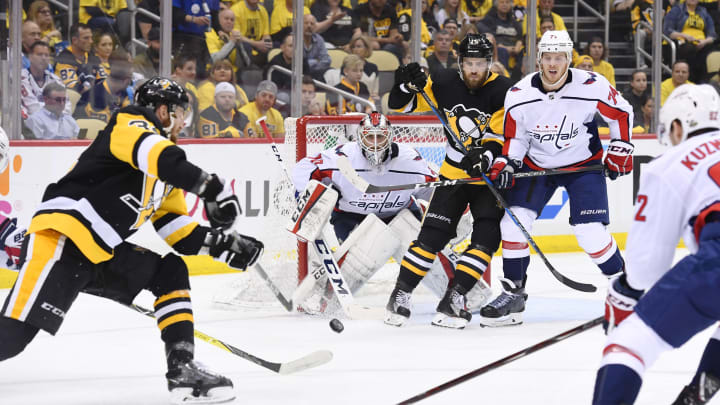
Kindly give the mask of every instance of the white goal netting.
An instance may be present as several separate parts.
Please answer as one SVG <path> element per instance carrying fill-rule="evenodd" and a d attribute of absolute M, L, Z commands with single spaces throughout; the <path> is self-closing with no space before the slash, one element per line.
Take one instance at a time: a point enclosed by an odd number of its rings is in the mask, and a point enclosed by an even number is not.
<path fill-rule="evenodd" d="M 265 252 L 261 264 L 286 297 L 290 297 L 298 283 L 306 274 L 309 261 L 306 244 L 297 242 L 295 236 L 285 229 L 295 208 L 294 189 L 278 166 L 277 174 L 270 181 L 271 202 L 263 233 L 257 236 L 265 245 Z M 285 138 L 283 143 L 277 143 L 278 151 L 289 173 L 297 161 L 304 157 L 352 140 L 363 114 L 340 116 L 308 116 L 300 118 L 286 118 L 285 123 Z M 444 158 L 445 139 L 441 125 L 434 116 L 390 115 L 389 119 L 393 129 L 393 141 L 415 147 L 421 155 L 437 169 Z M 214 303 L 235 307 L 261 309 L 280 308 L 279 304 L 262 279 L 251 270 L 238 276 L 236 280 L 216 294 Z M 384 277 L 367 284 L 361 292 L 373 291 L 372 284 L 382 284 L 388 282 Z M 331 245 L 337 241 L 328 241 Z"/>

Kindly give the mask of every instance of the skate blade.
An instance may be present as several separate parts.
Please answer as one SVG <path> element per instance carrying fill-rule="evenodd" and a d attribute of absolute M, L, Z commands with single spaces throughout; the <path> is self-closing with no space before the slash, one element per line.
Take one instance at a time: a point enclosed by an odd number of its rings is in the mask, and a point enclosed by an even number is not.
<path fill-rule="evenodd" d="M 456 329 L 463 329 L 468 325 L 468 320 L 458 317 L 453 317 L 442 313 L 436 314 L 431 323 L 433 325 L 447 328 Z"/>
<path fill-rule="evenodd" d="M 390 311 L 386 311 L 384 321 L 384 323 L 388 325 L 400 327 L 404 325 L 408 319 L 408 318 Z"/>
<path fill-rule="evenodd" d="M 508 326 L 519 325 L 523 323 L 522 317 L 522 313 L 515 313 L 497 318 L 491 318 L 480 316 L 480 325 L 484 327 L 499 327 Z"/>
<path fill-rule="evenodd" d="M 206 396 L 197 397 L 192 395 L 193 389 L 189 387 L 183 387 L 179 388 L 176 388 L 170 391 L 170 402 L 175 405 L 192 404 L 213 404 L 226 403 L 234 400 L 236 397 L 232 387 L 217 387 L 209 390 Z"/>

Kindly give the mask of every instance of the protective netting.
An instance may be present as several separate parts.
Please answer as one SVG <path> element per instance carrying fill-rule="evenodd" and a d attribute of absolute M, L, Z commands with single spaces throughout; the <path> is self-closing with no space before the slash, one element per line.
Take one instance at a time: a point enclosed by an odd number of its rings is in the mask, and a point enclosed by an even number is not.
<path fill-rule="evenodd" d="M 265 253 L 261 261 L 262 266 L 288 299 L 292 294 L 300 278 L 307 274 L 308 259 L 305 244 L 298 244 L 294 235 L 285 229 L 295 208 L 294 188 L 278 165 L 278 170 L 270 177 L 271 201 L 263 232 L 257 236 L 265 245 Z M 353 140 L 362 115 L 347 115 L 345 116 L 326 116 L 291 118 L 285 120 L 285 138 L 283 143 L 276 145 L 289 173 L 296 161 L 308 155 L 314 155 L 325 149 Z M 437 171 L 445 155 L 445 139 L 441 125 L 434 116 L 389 116 L 393 132 L 393 141 L 413 146 Z M 237 280 L 221 290 L 215 297 L 215 303 L 238 307 L 261 309 L 268 308 L 280 308 L 279 304 L 262 279 L 251 270 L 237 276 Z M 275 160 L 270 147 L 268 146 L 268 158 Z M 336 244 L 333 239 L 327 243 Z M 383 283 L 382 279 L 374 283 Z"/>

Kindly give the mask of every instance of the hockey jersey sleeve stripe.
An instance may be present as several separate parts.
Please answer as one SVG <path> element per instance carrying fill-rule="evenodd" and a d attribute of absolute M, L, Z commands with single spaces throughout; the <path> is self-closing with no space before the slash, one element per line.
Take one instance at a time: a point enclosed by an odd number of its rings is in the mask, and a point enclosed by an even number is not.
<path fill-rule="evenodd" d="M 504 144 L 502 154 L 507 155 L 509 151 L 509 147 L 511 142 L 516 136 L 516 131 L 517 127 L 516 122 L 509 110 L 505 115 L 504 128 L 505 143 Z"/>
<path fill-rule="evenodd" d="M 613 120 L 616 120 L 619 126 L 620 137 L 623 141 L 630 142 L 631 138 L 631 133 L 630 116 L 628 112 L 611 106 L 601 101 L 598 101 L 597 106 L 599 112 L 604 116 Z"/>
<path fill-rule="evenodd" d="M 172 142 L 159 135 L 150 135 L 143 139 L 138 148 L 136 157 L 138 166 L 140 170 L 149 175 L 156 177 L 158 177 L 158 161 L 160 155 L 165 148 L 173 145 Z"/>
<path fill-rule="evenodd" d="M 497 134 L 502 134 L 504 129 L 503 126 L 503 120 L 505 115 L 505 111 L 503 107 L 493 113 L 491 117 L 489 122 L 488 127 L 492 133 Z"/>
<path fill-rule="evenodd" d="M 190 217 L 186 216 L 177 216 L 177 217 L 161 228 L 157 230 L 158 235 L 165 240 L 166 243 L 171 246 L 188 236 L 199 224 Z M 176 214 L 167 214 L 173 216 Z"/>

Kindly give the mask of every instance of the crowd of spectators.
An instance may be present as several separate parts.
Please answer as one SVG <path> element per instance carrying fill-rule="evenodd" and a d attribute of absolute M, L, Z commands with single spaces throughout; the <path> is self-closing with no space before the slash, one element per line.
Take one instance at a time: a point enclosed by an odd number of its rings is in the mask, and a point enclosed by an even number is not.
<path fill-rule="evenodd" d="M 381 79 L 383 72 L 371 60 L 374 52 L 387 52 L 401 64 L 409 61 L 412 16 L 408 0 L 306 0 L 303 10 L 303 38 L 292 37 L 293 0 L 172 0 L 172 77 L 187 88 L 191 100 L 184 137 L 263 137 L 254 121 L 265 114 L 274 137 L 284 135 L 283 118 L 290 114 L 291 77 L 275 66 L 291 70 L 296 47 L 303 46 L 302 114 L 339 114 L 370 111 L 369 105 L 317 87 L 319 81 L 379 106 L 388 89 Z M 138 13 L 136 34 L 145 43 L 132 58 L 119 33 L 128 30 L 117 16 L 128 11 L 127 1 L 137 1 L 137 6 L 159 15 L 159 0 L 79 0 L 78 22 L 69 24 L 47 0 L 24 1 L 24 21 L 22 27 L 23 68 L 21 77 L 23 134 L 27 139 L 75 138 L 82 135 L 76 120 L 108 121 L 113 112 L 131 102 L 135 86 L 158 73 L 160 60 L 160 24 Z M 496 47 L 492 71 L 518 81 L 527 72 L 525 0 L 422 0 L 421 64 L 430 76 L 443 69 L 457 69 L 457 45 L 467 32 L 486 33 Z M 677 43 L 677 59 L 672 65 L 672 73 L 661 85 L 662 101 L 678 85 L 687 82 L 707 82 L 716 72 L 707 72 L 705 60 L 716 46 L 719 1 L 685 0 L 664 0 L 663 33 Z M 594 71 L 616 84 L 615 68 L 607 59 L 608 46 L 600 36 L 576 45 L 572 67 Z M 620 89 L 635 109 L 635 126 L 651 131 L 653 89 L 648 85 L 647 68 L 635 71 L 627 89 Z M 633 33 L 639 29 L 646 39 L 652 32 L 643 22 L 652 24 L 652 0 L 613 0 L 613 12 L 629 11 Z M 554 0 L 538 0 L 537 38 L 545 31 L 566 29 L 564 19 L 554 11 Z M 343 55 L 334 69 L 330 52 Z"/>

